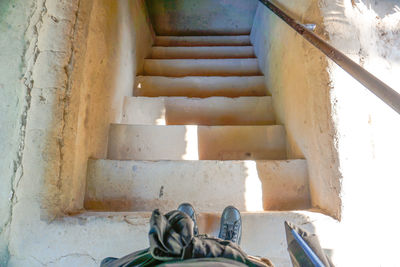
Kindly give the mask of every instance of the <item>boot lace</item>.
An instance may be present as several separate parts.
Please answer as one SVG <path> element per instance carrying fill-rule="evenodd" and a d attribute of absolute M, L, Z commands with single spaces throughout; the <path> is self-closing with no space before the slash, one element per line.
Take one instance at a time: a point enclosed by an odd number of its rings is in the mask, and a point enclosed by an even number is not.
<path fill-rule="evenodd" d="M 239 226 L 240 226 L 236 221 L 233 225 L 231 224 L 224 224 L 223 226 L 222 239 L 231 241 L 235 243 L 237 242 L 239 233 Z"/>

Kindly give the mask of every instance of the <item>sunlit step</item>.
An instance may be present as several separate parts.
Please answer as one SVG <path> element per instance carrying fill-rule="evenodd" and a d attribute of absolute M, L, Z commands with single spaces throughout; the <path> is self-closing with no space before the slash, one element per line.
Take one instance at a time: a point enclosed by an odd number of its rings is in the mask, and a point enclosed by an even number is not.
<path fill-rule="evenodd" d="M 247 97 L 231 98 L 221 97 L 199 98 L 173 97 L 125 97 L 123 109 L 123 118 L 122 123 L 127 124 L 154 125 L 268 125 L 275 124 L 275 118 L 272 103 L 272 98 L 268 96 L 263 97 Z"/>
<path fill-rule="evenodd" d="M 228 58 L 255 58 L 254 50 L 252 46 L 229 46 L 211 47 L 205 46 L 207 47 L 153 47 L 151 57 L 153 59 L 205 59 Z"/>
<path fill-rule="evenodd" d="M 248 35 L 238 35 L 234 36 L 156 36 L 155 45 L 158 46 L 247 46 L 251 45 L 250 36 Z"/>
<path fill-rule="evenodd" d="M 146 59 L 144 63 L 144 75 L 177 77 L 190 76 L 254 76 L 261 75 L 261 72 L 259 68 L 257 58 L 250 58 L 248 59 Z"/>
<path fill-rule="evenodd" d="M 89 160 L 88 167 L 87 187 L 85 203 L 85 208 L 92 210 L 119 211 L 151 211 L 157 208 L 167 211 L 175 209 L 181 203 L 190 201 L 199 212 L 220 212 L 228 205 L 233 205 L 242 211 L 287 210 L 305 209 L 310 208 L 310 198 L 308 180 L 307 164 L 305 160 L 271 161 L 125 161 L 100 160 Z"/>
<path fill-rule="evenodd" d="M 275 160 L 286 159 L 286 143 L 285 130 L 283 126 L 276 125 L 272 126 L 161 126 L 113 124 L 110 127 L 108 149 L 108 159 L 123 160 L 233 160 L 245 160 L 249 159 L 264 160 L 273 159 Z"/>
<path fill-rule="evenodd" d="M 267 95 L 267 91 L 265 87 L 265 83 L 264 76 L 220 77 L 179 77 L 145 76 L 137 76 L 134 91 L 134 96 L 146 96 L 150 97 L 165 96 L 176 96 L 197 97 L 224 96 L 229 97 L 252 96 L 263 96 Z"/>

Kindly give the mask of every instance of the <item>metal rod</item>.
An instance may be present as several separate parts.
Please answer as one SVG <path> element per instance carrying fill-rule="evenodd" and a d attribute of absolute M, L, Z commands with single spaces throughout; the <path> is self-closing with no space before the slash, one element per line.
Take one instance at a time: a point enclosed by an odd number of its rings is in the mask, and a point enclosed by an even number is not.
<path fill-rule="evenodd" d="M 325 266 L 319 258 L 314 252 L 302 238 L 294 229 L 291 229 L 291 232 L 293 236 L 305 253 L 314 265 L 314 266 L 319 267 L 325 267 Z"/>
<path fill-rule="evenodd" d="M 274 13 L 288 24 L 292 28 L 301 35 L 308 41 L 317 48 L 358 81 L 398 113 L 400 114 L 400 94 L 366 70 L 352 60 L 341 52 L 304 27 L 304 26 L 296 21 L 285 13 L 279 8 L 273 4 L 268 0 L 258 0 L 261 2 Z"/>

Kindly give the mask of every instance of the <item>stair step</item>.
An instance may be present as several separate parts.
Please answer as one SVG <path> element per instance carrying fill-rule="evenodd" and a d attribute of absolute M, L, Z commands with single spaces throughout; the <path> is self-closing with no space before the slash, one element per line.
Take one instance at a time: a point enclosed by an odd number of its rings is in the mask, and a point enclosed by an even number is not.
<path fill-rule="evenodd" d="M 89 160 L 85 204 L 85 209 L 109 211 L 151 211 L 157 208 L 166 211 L 175 209 L 180 203 L 189 202 L 200 212 L 221 212 L 227 205 L 233 205 L 242 211 L 287 210 L 305 209 L 310 208 L 310 195 L 308 187 L 308 175 L 306 160 L 270 161 L 133 161 Z"/>
<path fill-rule="evenodd" d="M 108 149 L 108 159 L 121 160 L 237 160 L 261 159 L 264 160 L 272 159 L 277 160 L 286 159 L 286 140 L 284 127 L 279 125 L 268 126 L 166 126 L 113 124 L 110 126 Z"/>
<path fill-rule="evenodd" d="M 228 46 L 220 47 L 152 47 L 152 53 L 151 58 L 154 59 L 205 59 L 228 58 L 255 58 L 254 50 L 252 46 Z"/>
<path fill-rule="evenodd" d="M 173 97 L 125 97 L 123 109 L 123 116 L 122 123 L 127 124 L 154 125 L 270 125 L 275 124 L 275 118 L 272 103 L 272 97 L 265 96 L 263 97 L 247 97 L 231 98 L 221 97 L 199 98 Z"/>
<path fill-rule="evenodd" d="M 145 96 L 149 97 L 164 96 L 176 96 L 199 97 L 224 96 L 230 97 L 251 96 L 265 96 L 267 93 L 265 86 L 264 76 L 232 77 L 182 77 L 178 78 L 172 77 L 148 76 L 138 76 L 136 80 L 134 92 L 135 96 Z"/>
<path fill-rule="evenodd" d="M 257 59 L 253 58 L 248 59 L 180 59 L 176 60 L 170 59 L 146 59 L 144 63 L 144 74 L 154 76 L 168 76 L 172 77 L 195 76 L 254 76 L 261 75 L 259 68 Z"/>
<path fill-rule="evenodd" d="M 234 36 L 156 36 L 155 45 L 158 46 L 247 46 L 251 45 L 250 36 L 248 35 L 238 35 Z"/>

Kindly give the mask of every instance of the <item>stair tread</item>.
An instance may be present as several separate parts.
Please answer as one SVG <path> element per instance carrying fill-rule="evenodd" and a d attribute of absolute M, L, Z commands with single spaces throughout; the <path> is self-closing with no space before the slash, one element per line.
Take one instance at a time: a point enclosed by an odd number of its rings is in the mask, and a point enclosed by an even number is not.
<path fill-rule="evenodd" d="M 191 76 L 253 76 L 261 74 L 258 64 L 257 58 L 244 58 L 239 59 L 146 59 L 144 63 L 144 75 L 161 76 L 170 76 L 174 77 Z"/>
<path fill-rule="evenodd" d="M 137 76 L 135 84 L 134 94 L 137 96 L 147 96 L 151 97 L 162 96 L 176 96 L 199 97 L 222 96 L 230 97 L 249 96 L 264 96 L 268 94 L 265 85 L 264 76 L 253 76 L 231 77 L 199 76 L 175 77 L 151 76 Z"/>
<path fill-rule="evenodd" d="M 125 97 L 124 102 L 122 123 L 127 124 L 156 125 L 268 125 L 275 124 L 275 118 L 272 103 L 272 97 L 265 96 L 259 97 L 242 97 L 234 98 L 220 97 L 198 98 L 176 97 Z"/>
<path fill-rule="evenodd" d="M 245 160 L 255 159 L 286 159 L 286 141 L 285 130 L 283 126 L 279 125 L 233 126 L 196 126 L 170 125 L 166 126 L 154 125 L 139 125 L 113 124 L 110 126 L 108 150 L 108 159 L 124 160 L 128 159 L 139 160 L 238 160 L 247 159 Z"/>
<path fill-rule="evenodd" d="M 151 59 L 156 59 L 197 59 L 202 58 L 206 59 L 221 58 L 255 58 L 254 50 L 252 46 L 218 46 L 210 47 L 206 46 L 198 47 L 165 47 L 155 46 L 152 49 Z"/>
<path fill-rule="evenodd" d="M 228 205 L 234 205 L 242 211 L 283 210 L 305 209 L 310 208 L 310 198 L 307 181 L 308 177 L 306 160 L 299 160 L 267 161 L 263 160 L 251 161 L 128 161 L 103 160 L 89 160 L 85 208 L 92 210 L 115 211 L 151 211 L 157 207 L 166 211 L 174 209 L 181 203 L 190 201 L 199 212 L 220 212 Z"/>
<path fill-rule="evenodd" d="M 232 36 L 156 36 L 155 43 L 156 46 L 247 46 L 251 45 L 250 36 L 248 35 L 236 35 Z"/>

